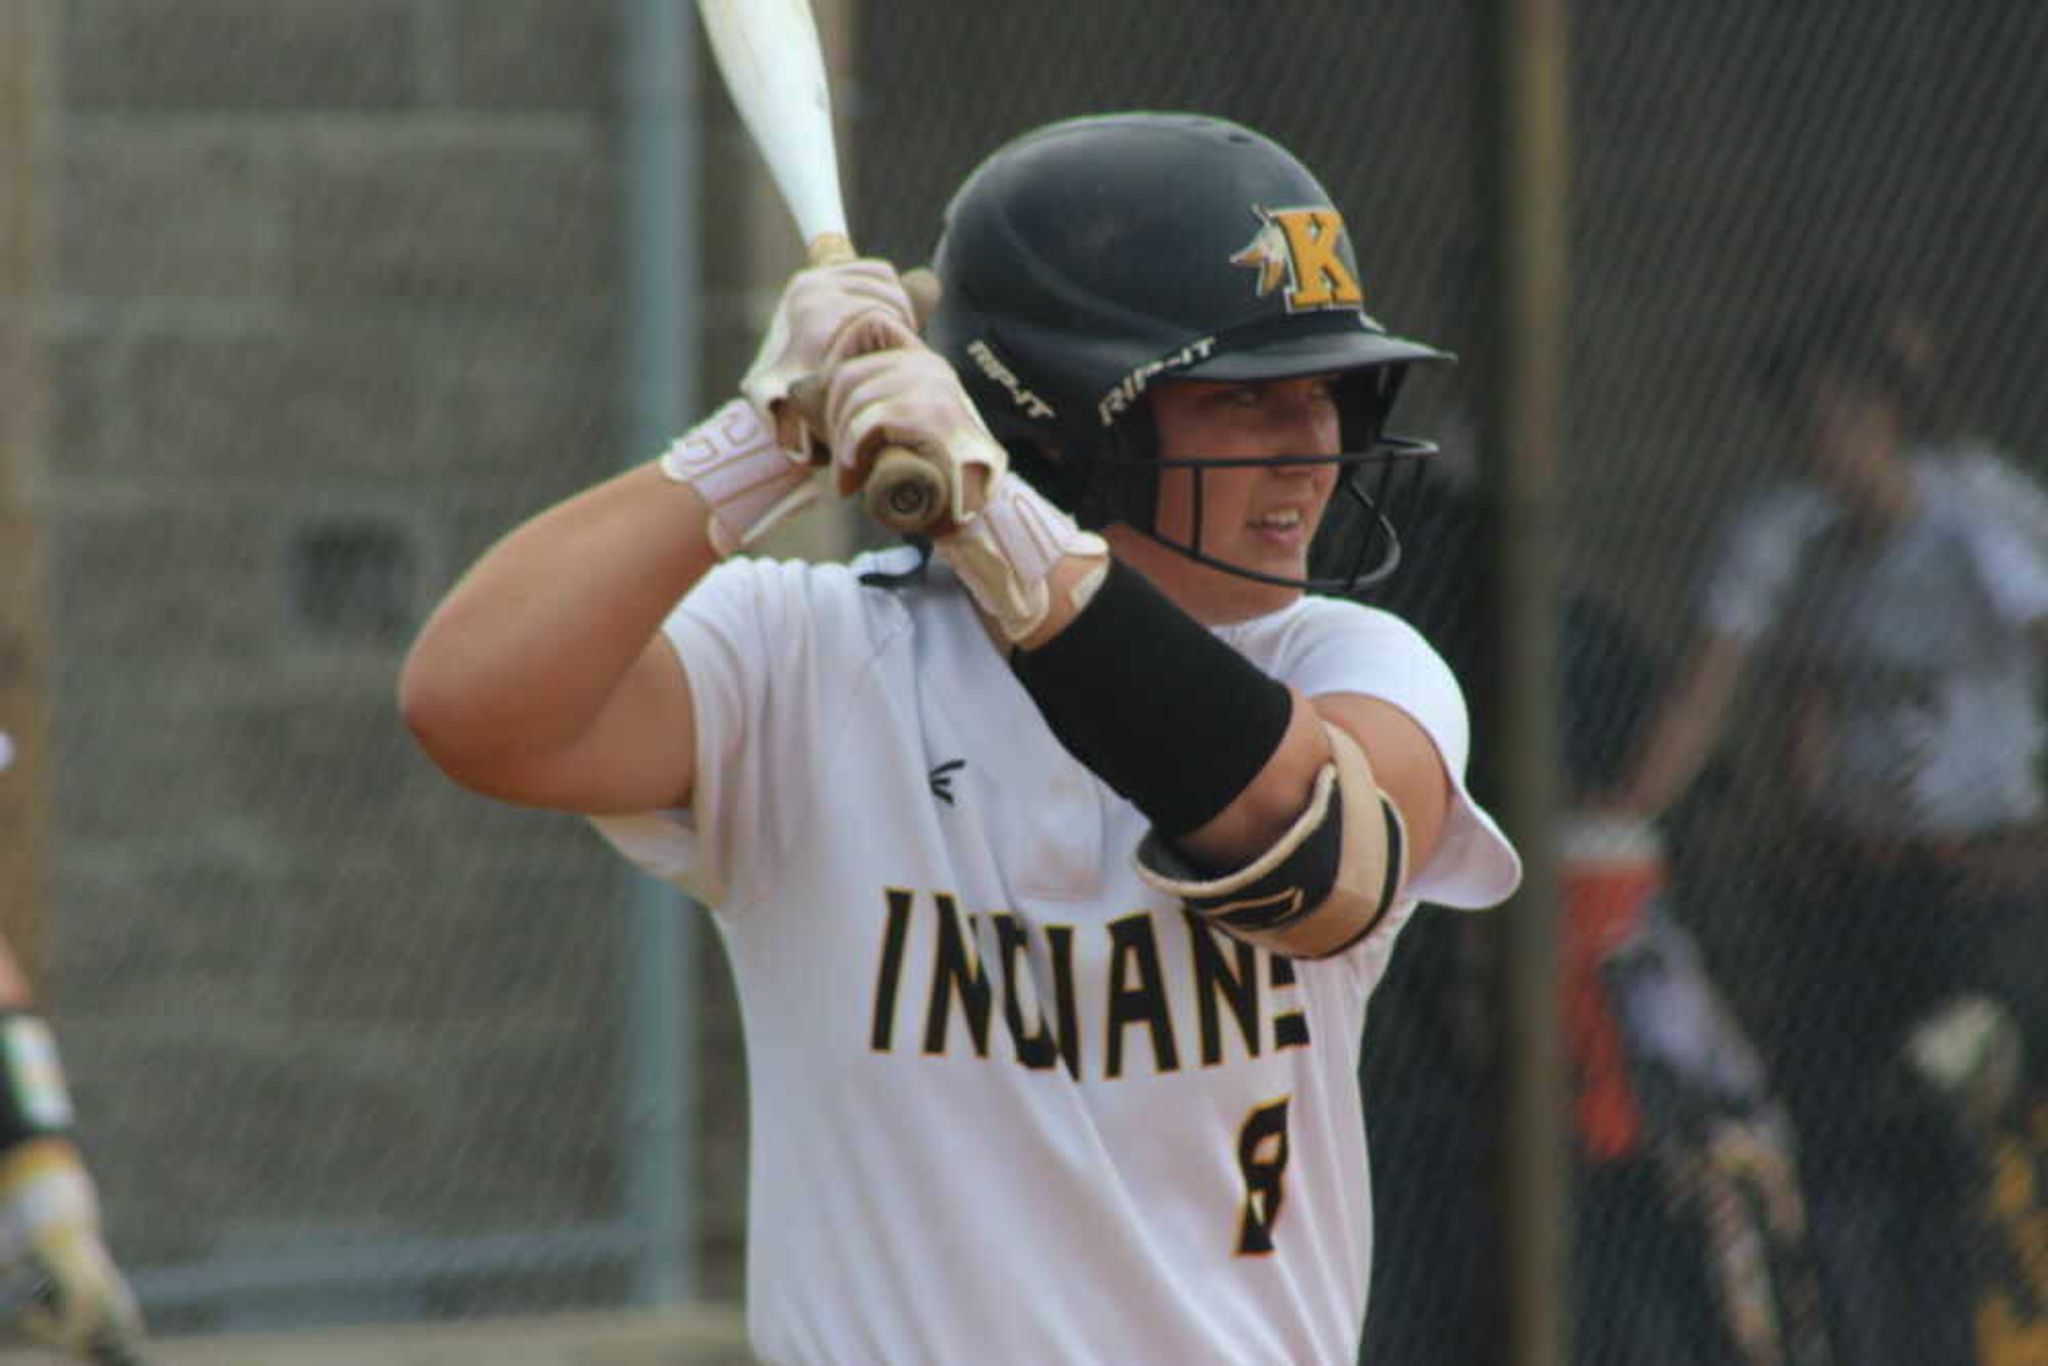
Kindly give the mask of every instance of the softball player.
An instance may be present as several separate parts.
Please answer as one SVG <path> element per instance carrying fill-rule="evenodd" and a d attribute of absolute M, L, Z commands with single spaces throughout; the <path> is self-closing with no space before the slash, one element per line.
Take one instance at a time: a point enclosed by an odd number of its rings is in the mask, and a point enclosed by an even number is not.
<path fill-rule="evenodd" d="M 0 940 L 0 1267 L 25 1279 L 31 1293 L 22 1315 L 22 1327 L 32 1338 L 102 1366 L 136 1361 L 143 1327 L 133 1296 L 104 1245 L 96 1187 L 72 1136 L 73 1112 L 53 1036 L 33 1004 L 30 985 L 7 942 Z"/>
<path fill-rule="evenodd" d="M 922 341 L 906 286 L 880 261 L 803 271 L 787 289 L 739 397 L 652 461 L 548 510 L 492 548 L 452 591 L 417 640 L 402 683 L 404 718 L 454 779 L 501 799 L 588 814 L 626 856 L 711 906 L 735 976 L 746 1033 L 752 1109 L 748 1297 L 754 1347 L 765 1360 L 1350 1362 L 1355 1358 L 1370 1270 L 1370 1195 L 1356 1063 L 1364 1007 L 1417 900 L 1477 909 L 1506 898 L 1520 877 L 1516 854 L 1465 790 L 1466 707 L 1445 664 L 1401 621 L 1338 596 L 1392 567 L 1385 477 L 1429 448 L 1382 432 L 1407 368 L 1447 358 L 1370 318 L 1342 215 L 1295 157 L 1249 129 L 1207 117 L 1134 113 L 1066 121 L 1024 135 L 981 165 L 950 204 L 933 265 L 941 290 Z M 884 444 L 906 447 L 947 473 L 952 504 L 930 543 L 874 552 L 847 565 L 764 562 L 744 552 L 815 493 L 814 454 L 854 491 Z M 815 405 L 790 397 L 805 376 L 824 381 Z"/>

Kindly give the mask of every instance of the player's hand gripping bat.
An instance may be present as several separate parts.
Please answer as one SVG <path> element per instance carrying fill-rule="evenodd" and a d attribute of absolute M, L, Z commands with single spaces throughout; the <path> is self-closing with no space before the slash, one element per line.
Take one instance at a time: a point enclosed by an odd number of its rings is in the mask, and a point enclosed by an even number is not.
<path fill-rule="evenodd" d="M 856 256 L 846 225 L 822 51 L 807 0 L 698 0 L 698 8 L 727 88 L 805 242 L 812 265 L 849 261 Z M 864 504 L 870 516 L 899 532 L 925 531 L 946 516 L 951 503 L 943 471 L 904 448 L 890 446 L 879 453 L 864 489 Z"/>

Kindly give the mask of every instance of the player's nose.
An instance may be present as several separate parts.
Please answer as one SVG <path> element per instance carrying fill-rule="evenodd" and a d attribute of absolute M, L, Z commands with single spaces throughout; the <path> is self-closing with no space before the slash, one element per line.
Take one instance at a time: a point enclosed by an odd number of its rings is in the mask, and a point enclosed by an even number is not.
<path fill-rule="evenodd" d="M 1340 425 L 1334 412 L 1325 404 L 1305 401 L 1288 405 L 1282 419 L 1283 439 L 1288 455 L 1328 456 L 1339 453 L 1341 442 Z M 1314 471 L 1315 465 L 1277 467 L 1284 469 Z"/>

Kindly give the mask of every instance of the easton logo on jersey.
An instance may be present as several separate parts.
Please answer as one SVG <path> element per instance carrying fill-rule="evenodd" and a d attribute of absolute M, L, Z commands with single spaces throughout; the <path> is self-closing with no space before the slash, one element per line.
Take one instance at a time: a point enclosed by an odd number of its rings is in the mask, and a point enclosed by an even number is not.
<path fill-rule="evenodd" d="M 954 775 L 965 766 L 965 759 L 956 759 L 941 763 L 930 770 L 928 774 L 928 782 L 933 796 L 951 807 L 955 801 L 951 785 Z"/>
<path fill-rule="evenodd" d="M 1229 259 L 1232 264 L 1257 271 L 1255 290 L 1260 299 L 1284 289 L 1283 300 L 1288 311 L 1362 307 L 1362 286 L 1339 254 L 1345 230 L 1340 212 L 1327 206 L 1270 209 L 1253 207 L 1261 226 L 1249 242 Z"/>

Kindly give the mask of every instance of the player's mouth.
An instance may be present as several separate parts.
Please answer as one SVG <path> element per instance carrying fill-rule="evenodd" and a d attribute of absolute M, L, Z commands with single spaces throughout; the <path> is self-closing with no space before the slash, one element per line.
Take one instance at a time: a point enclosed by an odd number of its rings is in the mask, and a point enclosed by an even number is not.
<path fill-rule="evenodd" d="M 1255 543 L 1270 550 L 1292 552 L 1297 551 L 1306 546 L 1310 527 L 1307 512 L 1300 507 L 1285 507 L 1270 510 L 1248 520 L 1246 527 Z"/>

